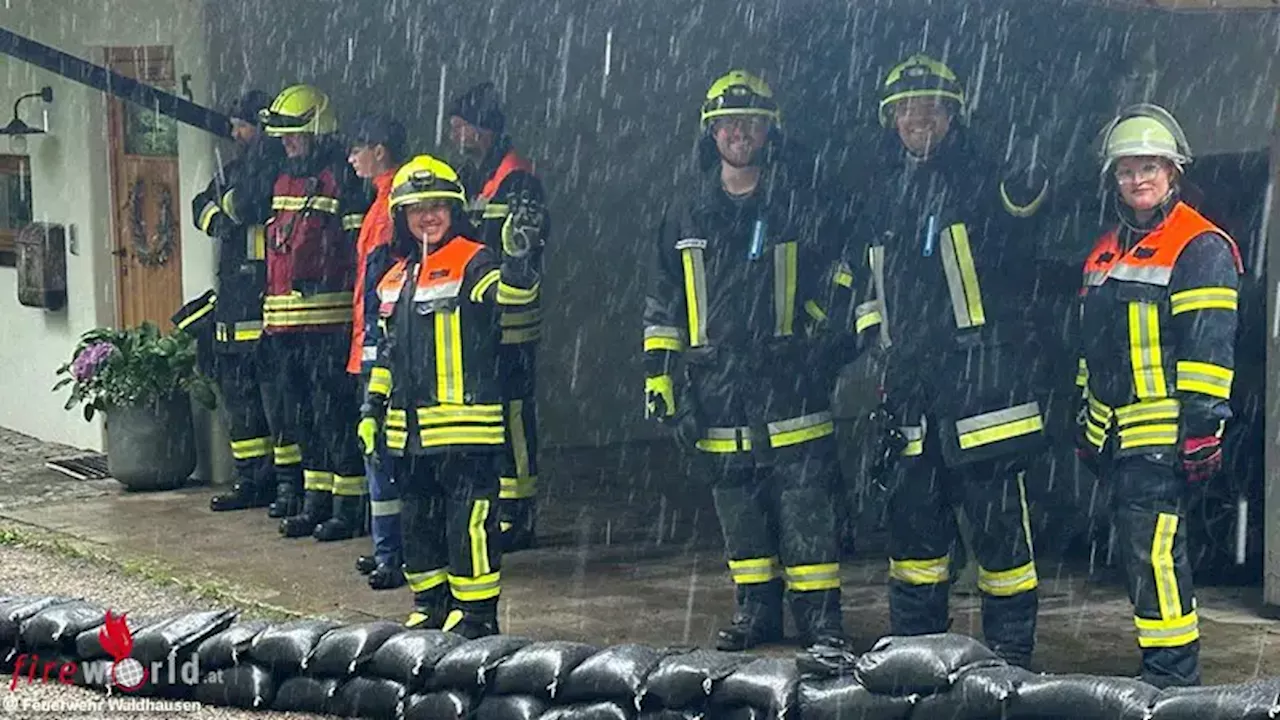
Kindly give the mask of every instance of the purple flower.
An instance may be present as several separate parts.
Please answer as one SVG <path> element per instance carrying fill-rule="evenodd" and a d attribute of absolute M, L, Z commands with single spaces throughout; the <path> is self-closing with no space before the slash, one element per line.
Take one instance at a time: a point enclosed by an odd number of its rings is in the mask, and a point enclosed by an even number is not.
<path fill-rule="evenodd" d="M 109 342 L 101 341 L 88 346 L 77 355 L 72 364 L 72 373 L 77 381 L 83 381 L 92 377 L 105 359 L 117 349 Z"/>

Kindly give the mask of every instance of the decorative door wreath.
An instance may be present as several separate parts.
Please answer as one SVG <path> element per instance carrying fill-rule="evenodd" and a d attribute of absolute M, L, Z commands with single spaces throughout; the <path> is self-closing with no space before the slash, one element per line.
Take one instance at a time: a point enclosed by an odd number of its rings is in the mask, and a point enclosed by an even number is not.
<path fill-rule="evenodd" d="M 153 183 L 159 186 L 160 200 L 159 214 L 155 235 L 148 236 L 142 210 L 146 187 L 146 182 L 140 178 L 134 182 L 130 200 L 132 216 L 132 242 L 134 255 L 138 263 L 146 267 L 161 267 L 168 261 L 173 252 L 176 239 L 175 226 L 172 210 L 172 192 L 168 185 L 162 182 Z"/>

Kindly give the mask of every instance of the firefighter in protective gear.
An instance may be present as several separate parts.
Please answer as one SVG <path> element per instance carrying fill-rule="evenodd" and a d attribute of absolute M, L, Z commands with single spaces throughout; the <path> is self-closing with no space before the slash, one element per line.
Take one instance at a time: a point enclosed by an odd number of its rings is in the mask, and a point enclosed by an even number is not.
<path fill-rule="evenodd" d="M 485 82 L 471 88 L 453 101 L 450 111 L 451 133 L 468 163 L 459 171 L 463 184 L 470 193 L 468 211 L 479 240 L 499 252 L 504 234 L 523 234 L 532 248 L 530 261 L 541 276 L 543 246 L 551 228 L 542 185 L 533 172 L 532 164 L 518 153 L 505 129 L 505 118 L 492 83 Z M 508 434 L 501 467 L 499 508 L 504 552 L 511 552 L 531 547 L 535 539 L 535 499 L 537 488 L 536 351 L 541 332 L 541 304 L 504 311 L 500 319 L 502 326 L 501 373 Z"/>
<path fill-rule="evenodd" d="M 835 301 L 855 287 L 851 267 L 841 261 L 844 239 L 841 202 L 829 202 L 808 171 L 784 163 L 779 108 L 767 83 L 752 74 L 736 69 L 713 82 L 702 106 L 702 155 L 720 161 L 687 176 L 664 213 L 652 256 L 643 322 L 646 415 L 673 428 L 678 443 L 689 452 L 694 477 L 709 481 L 725 540 L 729 571 L 736 588 L 736 611 L 730 625 L 718 632 L 717 648 L 737 651 L 782 639 L 784 589 L 803 643 L 841 645 L 845 642 L 840 606 L 839 551 L 833 495 L 838 472 L 830 398 L 841 355 L 825 339 L 854 335 L 830 331 L 853 327 L 852 310 L 837 313 Z M 865 306 L 859 319 L 864 329 L 875 325 Z"/>
<path fill-rule="evenodd" d="M 207 321 L 212 339 L 212 375 L 218 383 L 234 462 L 235 479 L 231 492 L 211 498 L 211 510 L 226 511 L 271 505 L 281 484 L 291 488 L 301 483 L 300 456 L 291 431 L 284 431 L 274 442 L 264 404 L 264 375 L 257 350 L 262 326 L 262 294 L 265 282 L 265 231 L 262 225 L 243 223 L 237 216 L 234 188 L 247 195 L 269 193 L 282 156 L 279 142 L 260 136 L 259 111 L 270 104 L 271 97 L 256 89 L 235 100 L 228 109 L 240 155 L 223 165 L 204 190 L 191 201 L 195 227 L 218 241 L 217 289 L 175 315 L 174 322 L 181 329 L 190 331 L 195 324 Z"/>
<path fill-rule="evenodd" d="M 1077 382 L 1082 388 L 1079 449 L 1114 491 L 1114 515 L 1142 657 L 1142 680 L 1159 687 L 1199 684 L 1199 628 L 1183 519 L 1188 486 L 1208 479 L 1221 468 L 1223 426 L 1232 415 L 1229 403 L 1233 375 L 1239 277 L 1244 269 L 1234 240 L 1180 199 L 1180 179 L 1193 155 L 1176 120 L 1162 107 L 1141 103 L 1125 109 L 1103 132 L 1103 168 L 1115 183 L 1118 226 L 1100 238 L 1085 263 L 1081 302 L 1082 354 Z"/>
<path fill-rule="evenodd" d="M 960 507 L 971 525 L 986 643 L 1011 664 L 1028 665 L 1034 650 L 1038 589 L 1026 494 L 1026 474 L 1035 455 L 1047 448 L 1040 398 L 1048 384 L 1038 330 L 1025 313 L 1034 300 L 1033 243 L 1023 241 L 1024 221 L 1038 212 L 1048 192 L 1047 179 L 1025 168 L 1017 173 L 981 159 L 965 129 L 964 90 L 957 75 L 944 63 L 926 55 L 913 55 L 891 69 L 884 82 L 878 111 L 886 132 L 877 167 L 866 175 L 875 184 L 864 191 L 869 209 L 861 220 L 874 241 L 864 260 L 881 313 L 880 346 L 884 351 L 886 406 L 898 420 L 904 445 L 889 489 L 891 634 L 912 635 L 945 632 L 949 625 L 950 553 L 958 538 L 956 506 Z"/>
<path fill-rule="evenodd" d="M 500 313 L 535 303 L 539 284 L 530 259 L 531 248 L 515 237 L 507 238 L 498 252 L 467 236 L 471 228 L 464 211 L 467 198 L 455 171 L 441 160 L 425 155 L 413 158 L 396 173 L 390 198 L 397 249 L 403 256 L 380 281 L 378 291 L 382 335 L 357 430 L 368 454 L 382 444 L 397 461 L 396 478 L 401 490 L 405 576 L 414 593 L 414 609 L 406 623 L 408 627 L 445 629 L 472 638 L 498 633 L 501 553 L 498 512 L 498 462 L 506 434 L 499 377 Z"/>
<path fill-rule="evenodd" d="M 326 542 L 367 534 L 367 485 L 357 439 L 350 428 L 358 414 L 358 399 L 352 378 L 345 371 L 350 341 L 356 234 L 371 199 L 346 162 L 345 148 L 333 137 L 338 125 L 326 94 L 311 86 L 296 85 L 284 89 L 260 115 L 267 135 L 280 138 L 286 157 L 266 203 L 259 202 L 244 215 L 267 224 L 266 283 L 263 304 L 263 361 L 276 372 L 275 391 L 284 410 L 285 424 L 298 427 L 304 492 L 299 504 L 295 487 L 283 503 L 291 513 L 281 521 L 280 532 L 287 537 L 312 536 Z"/>
<path fill-rule="evenodd" d="M 346 371 L 359 379 L 359 396 L 363 398 L 376 351 L 377 339 L 377 284 L 393 261 L 390 243 L 392 232 L 389 198 L 394 175 L 402 160 L 406 139 L 405 129 L 398 121 L 383 115 L 368 115 L 359 119 L 349 137 L 349 160 L 357 176 L 371 181 L 375 188 L 375 198 L 363 220 L 358 237 L 356 287 L 358 291 L 353 302 L 352 335 Z M 356 562 L 357 570 L 366 575 L 372 589 L 392 589 L 404 585 L 400 537 L 400 500 L 389 462 L 381 455 L 367 456 L 365 468 L 370 490 L 371 532 L 374 554 L 360 556 Z"/>

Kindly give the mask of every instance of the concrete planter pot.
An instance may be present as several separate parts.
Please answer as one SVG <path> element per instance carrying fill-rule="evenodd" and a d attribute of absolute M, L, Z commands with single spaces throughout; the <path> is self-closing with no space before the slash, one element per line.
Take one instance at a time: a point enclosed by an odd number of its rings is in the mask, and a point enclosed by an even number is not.
<path fill-rule="evenodd" d="M 114 406 L 107 409 L 105 421 L 108 468 L 114 478 L 131 491 L 149 491 L 174 489 L 184 485 L 195 469 L 197 462 L 197 450 L 190 399 L 186 393 L 176 393 L 170 397 L 135 406 Z"/>

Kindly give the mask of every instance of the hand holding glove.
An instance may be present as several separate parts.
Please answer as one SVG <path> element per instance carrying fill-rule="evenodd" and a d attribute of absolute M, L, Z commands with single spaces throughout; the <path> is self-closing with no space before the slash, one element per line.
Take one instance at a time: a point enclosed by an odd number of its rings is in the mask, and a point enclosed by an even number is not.
<path fill-rule="evenodd" d="M 543 215 L 539 206 L 524 196 L 514 201 L 509 214 L 501 229 L 501 237 L 503 252 L 510 257 L 519 259 L 528 256 L 532 250 L 543 245 Z"/>
<path fill-rule="evenodd" d="M 675 415 L 676 407 L 673 382 L 671 376 L 666 374 L 646 378 L 645 387 L 646 399 L 645 418 L 662 421 Z"/>
<path fill-rule="evenodd" d="M 1184 438 L 1179 453 L 1186 479 L 1189 484 L 1196 484 L 1210 479 L 1221 471 L 1223 462 L 1223 455 L 1221 441 L 1221 437 L 1217 435 Z"/>
<path fill-rule="evenodd" d="M 376 419 L 372 417 L 365 417 L 360 420 L 357 427 L 357 434 L 362 446 L 362 449 L 365 455 L 373 455 L 376 448 L 376 437 L 378 429 L 378 423 Z"/>

